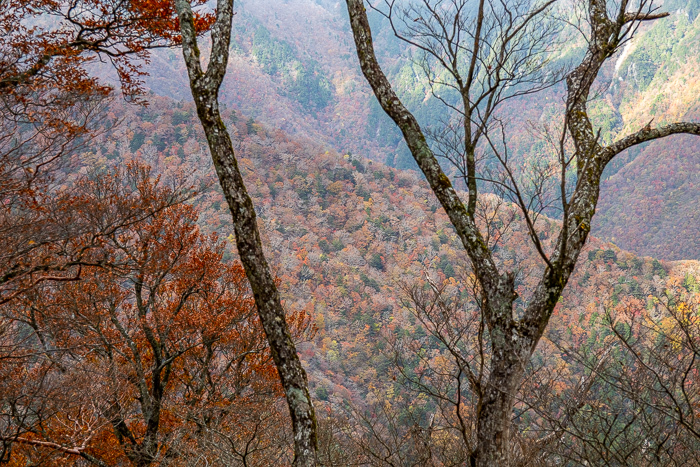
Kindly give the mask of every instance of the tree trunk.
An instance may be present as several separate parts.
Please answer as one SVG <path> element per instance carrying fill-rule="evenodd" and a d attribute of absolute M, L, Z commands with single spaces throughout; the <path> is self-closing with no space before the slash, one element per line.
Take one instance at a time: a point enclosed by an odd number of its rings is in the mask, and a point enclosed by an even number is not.
<path fill-rule="evenodd" d="M 302 366 L 286 322 L 285 314 L 275 282 L 265 258 L 252 201 L 247 193 L 242 176 L 238 168 L 230 138 L 217 111 L 206 105 L 195 95 L 199 116 L 205 130 L 219 180 L 232 215 L 238 252 L 251 286 L 258 311 L 286 396 L 292 420 L 295 437 L 295 466 L 314 466 L 316 449 L 316 423 L 314 411 L 308 388 L 307 376 Z"/>
<path fill-rule="evenodd" d="M 498 359 L 494 358 L 491 364 L 491 375 L 484 393 L 477 419 L 477 437 L 476 466 L 510 466 L 509 444 L 512 419 L 512 410 L 514 403 L 514 397 L 523 374 L 521 365 L 509 358 Z M 507 358 L 511 354 L 505 354 Z"/>
<path fill-rule="evenodd" d="M 481 466 L 510 466 L 510 429 L 512 422 L 512 411 L 517 391 L 524 373 L 525 364 L 529 359 L 533 346 L 521 337 L 513 317 L 513 303 L 517 296 L 514 291 L 514 283 L 512 275 L 509 281 L 492 295 L 484 297 L 483 313 L 488 326 L 491 339 L 490 371 L 486 383 L 483 387 L 477 411 L 477 447 L 472 456 L 472 465 Z"/>
<path fill-rule="evenodd" d="M 257 308 L 286 397 L 293 425 L 294 439 L 294 466 L 312 467 L 316 465 L 317 436 L 315 414 L 308 388 L 307 376 L 303 368 L 287 325 L 279 293 L 264 254 L 253 204 L 247 192 L 242 175 L 238 167 L 231 139 L 220 115 L 218 100 L 218 92 L 226 71 L 233 14 L 233 0 L 217 0 L 216 21 L 212 28 L 212 49 L 206 73 L 202 69 L 192 10 L 189 0 L 175 0 L 181 27 L 183 54 L 187 66 L 191 90 L 200 120 L 204 130 L 221 187 L 231 212 L 238 253 L 252 289 Z"/>

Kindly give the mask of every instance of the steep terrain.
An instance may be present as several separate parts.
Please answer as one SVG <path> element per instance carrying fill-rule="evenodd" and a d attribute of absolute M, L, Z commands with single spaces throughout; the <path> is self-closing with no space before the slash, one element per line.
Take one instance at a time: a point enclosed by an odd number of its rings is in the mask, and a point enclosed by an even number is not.
<path fill-rule="evenodd" d="M 431 192 L 414 172 L 397 170 L 370 160 L 339 153 L 313 142 L 294 139 L 279 130 L 271 130 L 231 108 L 224 117 L 238 144 L 238 156 L 259 216 L 268 254 L 279 278 L 289 309 L 305 309 L 313 315 L 319 331 L 314 341 L 300 346 L 301 355 L 310 371 L 312 386 L 318 400 L 365 402 L 368 391 L 398 391 L 390 355 L 384 351 L 388 337 L 402 333 L 424 333 L 407 307 L 406 287 L 426 285 L 426 274 L 436 283 L 449 285 L 469 302 L 467 261 L 463 249 Z M 553 319 L 551 334 L 575 336 L 566 342 L 591 343 L 597 338 L 589 333 L 602 305 L 661 293 L 668 275 L 684 278 L 687 270 L 698 272 L 698 262 L 664 263 L 621 250 L 593 237 Z M 191 105 L 154 97 L 148 109 L 116 106 L 109 118 L 124 121 L 117 134 L 106 134 L 82 160 L 97 167 L 133 157 L 148 161 L 163 178 L 189 176 L 200 183 L 211 170 L 208 154 Z M 504 204 L 493 222 L 491 242 L 499 238 L 498 259 L 505 264 L 519 264 L 518 289 L 524 303 L 541 267 L 534 252 L 527 249 L 526 229 Z M 220 238 L 231 238 L 229 212 L 215 183 L 194 201 L 201 211 L 200 224 L 208 231 L 217 232 Z M 543 244 L 550 249 L 556 225 L 555 220 L 542 219 Z M 483 210 L 491 213 L 498 202 L 494 197 Z M 232 241 L 228 255 L 236 255 Z"/>
<path fill-rule="evenodd" d="M 307 138 L 342 151 L 401 168 L 415 168 L 393 123 L 383 114 L 359 72 L 343 2 L 297 0 L 281 1 L 236 2 L 237 11 L 229 70 L 222 89 L 222 102 L 271 127 L 281 129 L 296 138 Z M 700 116 L 697 105 L 700 92 L 700 64 L 696 52 L 700 46 L 700 0 L 685 1 L 669 0 L 661 6 L 672 16 L 643 26 L 600 77 L 598 96 L 589 107 L 604 142 L 629 133 L 652 121 L 660 124 L 679 119 L 697 120 Z M 669 138 L 621 155 L 609 167 L 609 179 L 603 188 L 599 215 L 593 233 L 639 254 L 650 254 L 667 259 L 700 258 L 694 200 L 698 199 L 697 145 L 692 138 Z M 401 97 L 425 125 L 435 124 L 442 112 L 438 102 L 430 93 L 421 70 L 410 58 L 411 50 L 393 38 L 377 14 L 372 18 L 378 53 Z M 508 122 L 510 152 L 526 159 L 540 155 L 542 144 L 529 128 L 553 121 L 561 111 L 562 89 L 560 85 L 542 93 L 509 102 L 501 109 L 501 118 Z M 179 50 L 157 51 L 145 82 L 153 92 L 180 100 L 190 98 Z M 557 64 L 575 59 L 582 44 L 580 36 L 573 34 L 561 50 Z M 663 233 L 673 228 L 674 234 L 670 243 Z M 628 196 L 641 202 L 625 202 Z"/>
<path fill-rule="evenodd" d="M 654 142 L 643 149 L 637 157 L 605 181 L 602 186 L 602 195 L 593 229 L 598 236 L 608 239 L 623 248 L 646 255 L 675 260 L 700 258 L 700 213 L 697 208 L 700 197 L 700 140 L 692 137 L 678 137 L 669 144 Z"/>

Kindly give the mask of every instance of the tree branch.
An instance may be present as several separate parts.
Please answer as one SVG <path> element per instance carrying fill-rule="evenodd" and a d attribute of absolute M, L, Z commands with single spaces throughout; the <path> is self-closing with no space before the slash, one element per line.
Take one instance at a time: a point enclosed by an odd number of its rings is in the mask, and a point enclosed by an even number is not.
<path fill-rule="evenodd" d="M 619 153 L 633 146 L 643 143 L 675 134 L 685 134 L 700 135 L 700 123 L 679 122 L 656 128 L 646 127 L 613 143 L 605 149 L 606 153 L 602 162 L 607 163 Z"/>
<path fill-rule="evenodd" d="M 626 13 L 623 18 L 624 23 L 627 23 L 635 21 L 647 21 L 659 19 L 664 18 L 669 16 L 670 14 L 666 12 L 653 14 L 654 13 L 647 13 L 647 14 L 636 12 Z"/>
<path fill-rule="evenodd" d="M 10 437 L 0 436 L 0 440 L 35 446 L 48 448 L 56 450 L 66 454 L 69 454 L 82 457 L 92 463 L 101 467 L 108 467 L 108 464 L 84 452 L 88 443 L 92 436 L 91 432 L 91 436 L 84 442 L 82 446 L 72 447 L 67 447 L 57 443 L 46 441 L 35 440 L 19 437 Z"/>
<path fill-rule="evenodd" d="M 414 158 L 424 174 L 433 191 L 448 215 L 474 265 L 475 270 L 488 294 L 492 296 L 497 290 L 502 289 L 507 278 L 500 275 L 485 241 L 468 212 L 428 145 L 423 132 L 414 116 L 403 104 L 395 93 L 378 63 L 374 50 L 370 27 L 362 0 L 346 0 L 360 65 L 363 73 L 383 109 L 401 130 Z"/>

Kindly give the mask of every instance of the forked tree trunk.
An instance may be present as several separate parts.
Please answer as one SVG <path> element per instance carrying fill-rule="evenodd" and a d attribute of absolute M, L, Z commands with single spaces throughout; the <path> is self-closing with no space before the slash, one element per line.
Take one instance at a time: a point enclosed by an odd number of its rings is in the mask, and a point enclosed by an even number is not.
<path fill-rule="evenodd" d="M 346 0 L 353 34 L 361 69 L 382 108 L 402 132 L 409 149 L 456 230 L 468 255 L 479 286 L 483 317 L 488 326 L 491 341 L 490 370 L 488 379 L 480 389 L 477 411 L 477 448 L 471 455 L 471 465 L 507 467 L 511 462 L 509 455 L 510 429 L 515 398 L 527 365 L 576 264 L 587 239 L 599 196 L 600 180 L 605 166 L 620 152 L 634 145 L 678 133 L 700 134 L 700 125 L 693 123 L 675 123 L 658 128 L 647 127 L 606 147 L 601 145 L 587 114 L 587 103 L 591 88 L 604 62 L 611 57 L 633 28 L 624 29 L 631 23 L 657 19 L 668 15 L 654 12 L 650 4 L 647 12 L 626 12 L 627 2 L 618 2 L 616 16 L 610 19 L 607 0 L 588 0 L 588 17 L 591 27 L 587 53 L 580 64 L 567 77 L 567 95 L 565 120 L 568 136 L 575 144 L 575 153 L 571 156 L 561 153 L 562 173 L 562 217 L 561 228 L 553 251 L 548 255 L 543 251 L 531 223 L 529 232 L 545 264 L 541 278 L 520 318 L 514 317 L 513 304 L 517 296 L 514 291 L 514 276 L 509 272 L 501 273 L 475 222 L 473 205 L 476 201 L 476 185 L 471 183 L 469 189 L 469 210 L 463 203 L 440 166 L 415 118 L 397 96 L 376 59 L 371 32 L 363 0 Z M 566 177 L 568 160 L 577 160 L 578 178 L 574 191 L 567 199 Z M 484 20 L 483 9 L 486 0 L 482 1 L 470 35 L 477 41 Z M 441 60 L 448 46 L 438 41 L 446 39 L 440 33 L 435 36 L 434 55 Z M 424 0 L 428 14 L 437 16 L 440 9 L 428 0 Z M 530 19 L 542 13 L 550 3 L 545 3 L 531 12 Z M 474 180 L 477 175 L 473 163 L 468 170 L 468 180 Z M 471 99 L 469 86 L 461 90 L 465 103 Z M 528 203 L 518 202 L 523 214 L 528 220 Z M 473 64 L 479 52 L 476 44 L 470 58 Z M 475 148 L 465 135 L 465 148 Z M 501 39 L 506 40 L 512 32 L 507 30 Z M 413 22 L 424 23 L 424 19 L 419 16 Z M 466 154 L 467 162 L 473 158 L 473 154 Z M 452 73 L 459 67 L 453 64 Z M 389 1 L 388 9 L 395 4 Z"/>

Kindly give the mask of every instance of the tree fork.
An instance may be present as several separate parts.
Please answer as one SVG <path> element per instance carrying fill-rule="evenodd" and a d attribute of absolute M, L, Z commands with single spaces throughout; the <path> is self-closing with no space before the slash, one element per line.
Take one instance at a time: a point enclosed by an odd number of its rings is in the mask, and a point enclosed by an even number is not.
<path fill-rule="evenodd" d="M 509 465 L 509 433 L 515 397 L 527 364 L 546 328 L 552 313 L 572 273 L 587 239 L 600 192 L 600 181 L 605 165 L 621 151 L 637 144 L 673 134 L 683 133 L 700 135 L 700 125 L 695 123 L 676 123 L 659 128 L 647 127 L 606 147 L 601 146 L 588 117 L 586 108 L 590 90 L 604 62 L 611 57 L 625 37 L 635 32 L 633 27 L 625 28 L 626 23 L 664 18 L 666 13 L 656 13 L 651 2 L 643 2 L 638 12 L 625 12 L 627 2 L 621 2 L 615 19 L 608 18 L 607 0 L 588 0 L 591 35 L 587 52 L 581 63 L 566 77 L 567 93 L 565 118 L 566 130 L 575 147 L 574 156 L 578 163 L 578 179 L 574 192 L 568 200 L 562 195 L 564 217 L 554 250 L 548 257 L 541 251 L 545 265 L 543 273 L 521 318 L 515 320 L 512 307 L 516 298 L 512 274 L 500 272 L 472 217 L 439 165 L 417 121 L 396 95 L 376 59 L 367 14 L 362 0 L 346 0 L 353 34 L 361 69 L 382 108 L 401 130 L 410 151 L 455 228 L 469 257 L 481 289 L 482 313 L 490 332 L 492 348 L 489 377 L 478 405 L 477 422 L 477 449 L 471 456 L 471 464 L 480 466 Z M 554 2 L 546 2 L 524 16 L 529 22 Z M 529 216 L 527 203 L 521 202 L 519 206 L 525 216 Z M 478 36 L 483 17 L 478 15 L 475 27 Z M 469 129 L 465 126 L 465 145 L 473 149 L 474 143 L 466 140 Z M 465 103 L 470 88 L 461 89 Z M 470 186 L 469 204 L 474 202 L 472 191 Z M 471 52 L 473 61 L 478 51 L 475 47 Z M 433 14 L 428 0 L 422 1 Z M 458 71 L 448 70 L 459 80 Z M 400 36 L 397 37 L 415 45 L 411 40 Z M 648 11 L 642 12 L 642 6 L 648 7 Z M 440 63 L 440 54 L 434 54 Z"/>

